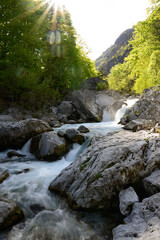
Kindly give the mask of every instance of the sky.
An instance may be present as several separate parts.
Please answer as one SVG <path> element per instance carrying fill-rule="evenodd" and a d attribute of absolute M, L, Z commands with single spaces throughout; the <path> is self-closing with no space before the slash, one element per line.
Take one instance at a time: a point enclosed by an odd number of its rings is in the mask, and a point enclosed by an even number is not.
<path fill-rule="evenodd" d="M 73 25 L 77 32 L 85 42 L 91 52 L 89 55 L 92 60 L 94 60 L 100 56 L 104 51 L 112 45 L 122 32 L 136 24 L 139 21 L 145 20 L 147 17 L 146 10 L 149 5 L 149 0 L 57 0 L 60 4 L 64 4 L 69 12 L 70 12 Z"/>

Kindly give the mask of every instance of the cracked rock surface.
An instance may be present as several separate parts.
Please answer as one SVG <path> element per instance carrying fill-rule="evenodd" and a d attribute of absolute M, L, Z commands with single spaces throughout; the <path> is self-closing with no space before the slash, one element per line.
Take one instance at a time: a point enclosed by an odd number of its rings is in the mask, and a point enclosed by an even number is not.
<path fill-rule="evenodd" d="M 133 133 L 126 131 L 120 131 L 122 132 L 102 137 L 95 137 L 88 148 L 77 158 L 78 159 L 61 172 L 52 182 L 49 187 L 49 190 L 57 192 L 66 196 L 67 197 L 72 208 L 79 209 L 105 209 L 117 206 L 118 204 L 118 196 L 119 192 L 127 187 L 132 185 L 151 174 L 156 168 L 160 167 L 160 140 L 157 135 L 145 131 L 141 131 Z"/>

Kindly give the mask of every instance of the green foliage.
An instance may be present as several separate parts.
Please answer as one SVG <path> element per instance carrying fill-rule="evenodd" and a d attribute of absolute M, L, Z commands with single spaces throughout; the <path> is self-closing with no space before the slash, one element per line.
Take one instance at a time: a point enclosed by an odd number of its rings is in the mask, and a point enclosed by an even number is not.
<path fill-rule="evenodd" d="M 135 27 L 134 38 L 130 43 L 132 44 L 133 48 L 123 64 L 119 64 L 112 68 L 111 72 L 108 77 L 110 88 L 113 88 L 124 93 L 131 93 L 135 91 L 137 93 L 142 93 L 144 89 L 152 87 L 160 84 L 160 13 L 159 0 L 155 1 L 155 0 L 151 2 L 153 3 L 152 7 L 150 10 L 150 15 L 145 21 L 137 23 Z"/>
<path fill-rule="evenodd" d="M 108 90 L 109 86 L 108 87 L 108 82 L 107 81 L 105 82 L 101 82 L 97 84 L 96 89 L 97 91 Z"/>
<path fill-rule="evenodd" d="M 108 80 L 110 89 L 114 89 L 121 92 L 122 93 L 127 93 L 125 92 L 132 93 L 132 89 L 134 82 L 134 78 L 133 78 L 130 76 L 131 70 L 129 67 L 129 66 L 126 62 L 122 64 L 118 64 L 111 69 L 111 73 L 108 76 Z"/>
<path fill-rule="evenodd" d="M 95 76 L 96 72 L 93 62 L 88 58 L 87 54 L 84 50 L 82 45 L 77 45 L 77 37 L 75 29 L 73 28 L 70 15 L 64 7 L 62 11 L 55 9 L 54 5 L 49 8 L 49 3 L 39 0 L 35 1 L 31 0 L 1 0 L 0 7 L 0 15 L 2 16 L 0 22 L 0 45 L 1 49 L 0 54 L 0 81 L 1 97 L 21 104 L 26 107 L 38 108 L 49 102 L 58 100 L 66 93 L 67 89 L 75 89 L 87 78 Z"/>

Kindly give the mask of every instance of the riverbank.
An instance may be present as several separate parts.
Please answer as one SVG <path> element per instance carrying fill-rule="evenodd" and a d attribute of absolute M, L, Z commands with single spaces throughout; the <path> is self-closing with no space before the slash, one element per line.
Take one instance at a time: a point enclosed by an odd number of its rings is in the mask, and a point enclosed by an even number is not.
<path fill-rule="evenodd" d="M 118 117 L 117 122 L 85 123 L 83 128 L 78 125 L 63 125 L 61 128 L 52 130 L 48 123 L 38 119 L 28 119 L 16 122 L 5 123 L 0 129 L 1 133 L 1 150 L 7 150 L 0 153 L 0 160 L 2 180 L 0 187 L 0 193 L 2 204 L 15 201 L 19 211 L 23 211 L 24 216 L 24 220 L 21 222 L 22 216 L 18 220 L 11 222 L 10 227 L 20 221 L 12 230 L 6 227 L 7 232 L 1 231 L 0 239 L 19 240 L 34 240 L 38 233 L 40 240 L 46 240 L 46 238 L 52 236 L 60 240 L 68 239 L 79 240 L 103 239 L 110 240 L 130 239 L 130 237 L 137 239 L 142 239 L 145 235 L 147 240 L 151 240 L 152 235 L 149 235 L 149 225 L 153 220 L 159 227 L 159 217 L 158 193 L 160 188 L 157 179 L 159 178 L 160 158 L 159 146 L 160 146 L 159 133 L 154 133 L 155 129 L 151 124 L 138 120 L 135 124 L 140 124 L 135 128 L 131 129 L 136 132 L 122 130 L 122 126 L 117 124 Z M 64 150 L 62 154 L 54 156 L 53 149 L 59 152 L 56 144 L 63 144 L 59 149 Z M 8 147 L 19 148 L 16 155 L 8 155 L 16 149 L 8 149 Z M 124 225 L 119 225 L 122 221 L 122 215 L 126 216 Z M 103 110 L 107 113 L 109 109 L 113 109 L 114 105 L 111 103 L 109 108 Z M 138 228 L 140 220 L 143 220 L 142 229 Z M 153 225 L 152 230 L 158 236 L 157 230 Z M 126 104 L 121 107 L 122 113 L 126 107 Z M 134 216 L 135 212 L 138 220 L 136 224 Z M 141 218 L 142 211 L 147 217 Z M 22 149 L 24 142 L 29 140 Z M 83 133 L 86 127 L 88 128 L 87 132 Z M 156 199 L 157 204 L 151 204 Z M 81 146 L 75 141 L 80 141 Z M 138 107 L 140 99 L 136 104 Z M 82 138 L 86 140 L 83 144 Z M 96 217 L 91 220 L 92 215 Z M 76 226 L 73 232 L 73 225 Z M 150 207 L 147 211 L 148 203 Z M 132 122 L 137 120 L 130 119 Z M 6 217 L 2 218 L 5 222 Z M 43 156 L 45 151 L 46 157 Z M 135 106 L 128 111 L 135 108 Z"/>

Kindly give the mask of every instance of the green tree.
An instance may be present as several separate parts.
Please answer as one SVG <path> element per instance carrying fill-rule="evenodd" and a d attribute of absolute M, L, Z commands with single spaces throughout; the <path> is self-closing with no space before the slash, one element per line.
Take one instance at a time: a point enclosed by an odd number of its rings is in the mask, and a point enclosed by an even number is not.
<path fill-rule="evenodd" d="M 56 9 L 52 2 L 45 2 L 41 0 L 34 1 L 32 0 L 2 0 L 0 4 L 0 13 L 2 17 L 0 21 L 0 44 L 1 48 L 0 57 L 0 83 L 1 95 L 7 99 L 18 102 L 26 106 L 39 107 L 48 102 L 58 100 L 65 94 L 67 89 L 74 89 L 78 87 L 82 81 L 96 74 L 96 71 L 93 63 L 88 57 L 82 46 L 77 44 L 77 35 L 75 29 L 73 28 L 70 15 L 66 9 Z"/>
<path fill-rule="evenodd" d="M 59 8 L 56 12 L 53 12 L 54 16 L 54 26 L 49 28 L 53 30 L 48 32 L 48 42 L 50 51 L 46 61 L 44 78 L 49 78 L 51 82 L 50 84 L 53 88 L 62 93 L 69 89 L 76 89 L 81 83 L 83 81 L 87 78 L 97 75 L 94 64 L 89 58 L 84 50 L 83 45 L 78 44 L 78 37 L 74 28 L 72 25 L 71 17 L 68 11 L 67 11 L 64 6 L 62 12 Z M 49 40 L 53 38 L 53 41 Z M 56 42 L 56 38 L 58 39 Z"/>
<path fill-rule="evenodd" d="M 41 50 L 44 46 L 44 30 L 42 27 L 40 31 L 34 31 L 33 25 L 34 27 L 38 20 L 41 13 L 40 11 L 34 11 L 30 14 L 35 5 L 33 1 L 25 0 L 2 0 L 0 4 L 0 15 L 2 16 L 0 22 L 0 44 L 1 48 L 0 57 L 0 85 L 3 93 L 7 96 L 14 101 L 19 100 L 23 92 L 29 91 L 33 89 L 36 84 L 37 86 L 38 79 L 41 73 L 42 61 L 41 54 L 42 56 Z"/>
<path fill-rule="evenodd" d="M 148 72 L 150 84 L 151 86 L 155 85 L 155 86 L 160 84 L 160 50 L 157 50 L 153 52 L 151 56 L 150 61 L 148 68 Z"/>
<path fill-rule="evenodd" d="M 130 76 L 131 70 L 128 63 L 126 62 L 122 64 L 118 64 L 114 66 L 111 70 L 110 74 L 108 76 L 108 80 L 110 89 L 114 89 L 118 91 L 119 91 L 124 94 L 127 93 L 132 93 L 132 89 L 134 84 L 134 78 L 133 78 Z"/>

